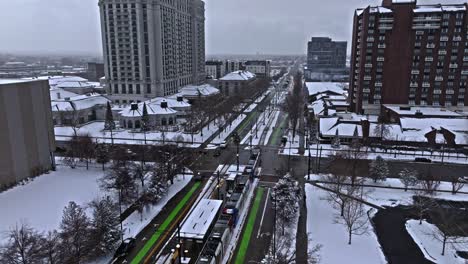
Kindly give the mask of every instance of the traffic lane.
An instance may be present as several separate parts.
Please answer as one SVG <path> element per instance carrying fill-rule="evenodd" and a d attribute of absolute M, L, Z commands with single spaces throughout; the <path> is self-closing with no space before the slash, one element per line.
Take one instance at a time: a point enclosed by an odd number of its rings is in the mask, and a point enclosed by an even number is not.
<path fill-rule="evenodd" d="M 274 210 L 271 202 L 270 195 L 271 191 L 269 188 L 265 190 L 265 194 L 262 198 L 260 205 L 260 215 L 257 216 L 254 227 L 253 234 L 250 241 L 246 256 L 246 263 L 259 263 L 265 256 L 268 252 L 269 248 L 271 244 L 273 231 L 274 227 Z"/>

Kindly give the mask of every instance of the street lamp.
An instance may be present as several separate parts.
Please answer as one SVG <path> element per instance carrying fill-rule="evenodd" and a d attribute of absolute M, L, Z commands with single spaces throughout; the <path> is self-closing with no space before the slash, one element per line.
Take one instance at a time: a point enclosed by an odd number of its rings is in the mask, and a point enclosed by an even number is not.
<path fill-rule="evenodd" d="M 182 263 L 181 247 L 181 245 L 179 244 L 177 244 L 176 247 L 178 253 L 179 263 Z"/>

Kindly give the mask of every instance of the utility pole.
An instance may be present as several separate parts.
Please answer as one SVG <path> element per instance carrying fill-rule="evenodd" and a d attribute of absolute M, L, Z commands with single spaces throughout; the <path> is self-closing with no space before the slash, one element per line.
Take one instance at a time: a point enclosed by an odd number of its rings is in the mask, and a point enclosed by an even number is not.
<path fill-rule="evenodd" d="M 276 203 L 277 203 L 276 199 L 277 199 L 276 195 L 276 191 L 274 197 L 275 197 L 274 204 L 274 224 L 273 241 L 273 254 L 274 264 L 276 261 L 276 232 L 277 214 L 277 207 Z"/>
<path fill-rule="evenodd" d="M 217 182 L 218 196 L 219 201 L 220 199 L 220 172 L 218 168 L 217 173 Z"/>

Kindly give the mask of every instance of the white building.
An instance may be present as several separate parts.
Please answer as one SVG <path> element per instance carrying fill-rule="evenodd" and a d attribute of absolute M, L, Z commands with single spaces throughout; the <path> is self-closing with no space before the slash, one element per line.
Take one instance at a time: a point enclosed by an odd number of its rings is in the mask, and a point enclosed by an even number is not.
<path fill-rule="evenodd" d="M 166 96 L 176 94 L 180 87 L 190 84 L 201 84 L 205 79 L 205 31 L 204 2 L 200 0 L 173 0 L 169 1 L 149 0 L 142 1 L 128 0 L 99 0 L 107 91 L 115 103 L 119 103 L 124 100 L 128 102 L 144 101 L 159 96 Z"/>
<path fill-rule="evenodd" d="M 61 88 L 55 88 L 51 90 L 51 101 L 52 113 L 54 125 L 79 125 L 98 120 L 104 120 L 105 116 L 107 103 L 111 101 L 99 94 L 94 94 L 78 95 L 70 97 L 62 97 L 65 96 L 70 96 L 73 94 L 59 89 Z"/>
<path fill-rule="evenodd" d="M 256 75 L 250 72 L 246 71 L 236 71 L 228 74 L 221 78 L 218 82 L 218 87 L 224 96 L 232 96 L 239 95 L 246 87 L 250 83 L 256 79 Z"/>

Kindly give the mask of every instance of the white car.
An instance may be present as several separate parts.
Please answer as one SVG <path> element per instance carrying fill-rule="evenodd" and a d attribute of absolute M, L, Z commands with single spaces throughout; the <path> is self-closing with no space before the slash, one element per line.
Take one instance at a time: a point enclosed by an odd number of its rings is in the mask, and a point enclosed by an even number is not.
<path fill-rule="evenodd" d="M 222 141 L 219 145 L 219 148 L 223 149 L 227 148 L 227 142 L 226 141 Z"/>

